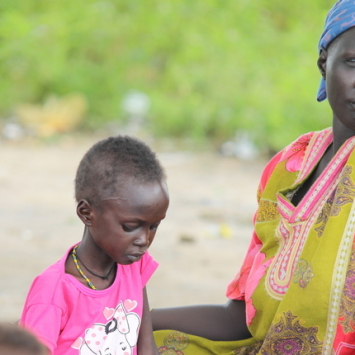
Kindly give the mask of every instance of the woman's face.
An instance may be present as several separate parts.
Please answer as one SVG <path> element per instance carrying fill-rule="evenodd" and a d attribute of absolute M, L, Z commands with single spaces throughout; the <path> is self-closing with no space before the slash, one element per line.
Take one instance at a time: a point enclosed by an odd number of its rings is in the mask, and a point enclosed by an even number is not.
<path fill-rule="evenodd" d="M 318 61 L 318 65 L 325 78 L 326 82 L 327 97 L 335 118 L 347 128 L 355 131 L 355 26 L 343 33 L 331 43 L 327 50 L 321 54 Z"/>

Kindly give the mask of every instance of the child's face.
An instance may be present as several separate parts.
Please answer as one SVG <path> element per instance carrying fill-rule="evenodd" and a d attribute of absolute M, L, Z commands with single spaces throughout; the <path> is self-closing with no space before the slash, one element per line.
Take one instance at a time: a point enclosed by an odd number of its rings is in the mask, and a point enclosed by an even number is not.
<path fill-rule="evenodd" d="M 348 129 L 355 130 L 355 28 L 353 27 L 340 35 L 329 47 L 327 51 L 327 58 L 325 62 L 325 76 L 327 88 L 327 94 L 329 103 L 333 111 L 334 117 Z"/>
<path fill-rule="evenodd" d="M 99 208 L 93 208 L 92 223 L 89 229 L 91 236 L 98 247 L 114 261 L 121 264 L 130 264 L 139 260 L 151 244 L 155 236 L 158 227 L 160 223 L 165 217 L 169 202 L 168 190 L 165 181 L 143 184 L 128 180 L 121 185 L 117 193 L 117 196 L 101 201 Z"/>

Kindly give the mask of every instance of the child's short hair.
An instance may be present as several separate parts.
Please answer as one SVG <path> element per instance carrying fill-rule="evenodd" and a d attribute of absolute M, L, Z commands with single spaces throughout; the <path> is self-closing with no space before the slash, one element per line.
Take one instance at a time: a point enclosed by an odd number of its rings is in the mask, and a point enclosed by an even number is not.
<path fill-rule="evenodd" d="M 0 354 L 11 354 L 16 351 L 16 354 L 33 355 L 45 355 L 47 352 L 45 346 L 40 343 L 34 336 L 26 330 L 14 324 L 10 324 L 0 323 Z"/>
<path fill-rule="evenodd" d="M 143 142 L 133 137 L 120 135 L 102 140 L 92 146 L 82 159 L 77 170 L 75 182 L 75 197 L 77 202 L 82 199 L 86 199 L 90 204 L 95 205 L 99 203 L 103 199 L 111 197 L 117 192 L 118 183 L 120 179 L 125 177 L 133 178 L 138 182 L 145 183 L 147 182 L 160 181 L 165 177 L 164 171 L 154 152 Z"/>

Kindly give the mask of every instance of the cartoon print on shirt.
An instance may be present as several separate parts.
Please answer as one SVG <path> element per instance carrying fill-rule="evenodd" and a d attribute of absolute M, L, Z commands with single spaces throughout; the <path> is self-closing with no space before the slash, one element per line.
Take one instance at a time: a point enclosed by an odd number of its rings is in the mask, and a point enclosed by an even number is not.
<path fill-rule="evenodd" d="M 80 355 L 133 355 L 133 348 L 136 344 L 138 339 L 138 334 L 140 323 L 140 319 L 138 315 L 131 311 L 137 306 L 137 302 L 128 299 L 119 304 L 115 309 L 106 307 L 103 313 L 106 319 L 109 320 L 106 324 L 98 323 L 93 324 L 91 328 L 85 330 L 85 334 L 84 338 L 80 337 L 73 343 L 71 347 L 79 350 Z"/>

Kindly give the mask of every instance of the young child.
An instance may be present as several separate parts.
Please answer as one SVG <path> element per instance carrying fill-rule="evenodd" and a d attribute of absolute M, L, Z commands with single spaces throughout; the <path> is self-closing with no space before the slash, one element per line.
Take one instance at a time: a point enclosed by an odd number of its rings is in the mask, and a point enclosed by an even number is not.
<path fill-rule="evenodd" d="M 54 355 L 85 354 L 104 354 L 138 355 L 158 354 L 153 338 L 149 307 L 145 285 L 158 266 L 147 251 L 153 240 L 160 222 L 164 219 L 169 203 L 169 198 L 163 168 L 150 148 L 139 140 L 125 136 L 109 137 L 97 143 L 85 154 L 78 168 L 75 181 L 75 195 L 77 203 L 77 215 L 84 224 L 84 233 L 81 242 L 69 248 L 61 260 L 49 267 L 34 280 L 26 300 L 20 324 L 32 330 Z"/>
<path fill-rule="evenodd" d="M 36 338 L 36 337 L 24 329 L 12 324 L 0 323 L 0 355 L 46 355 L 47 353 L 45 348 Z"/>

